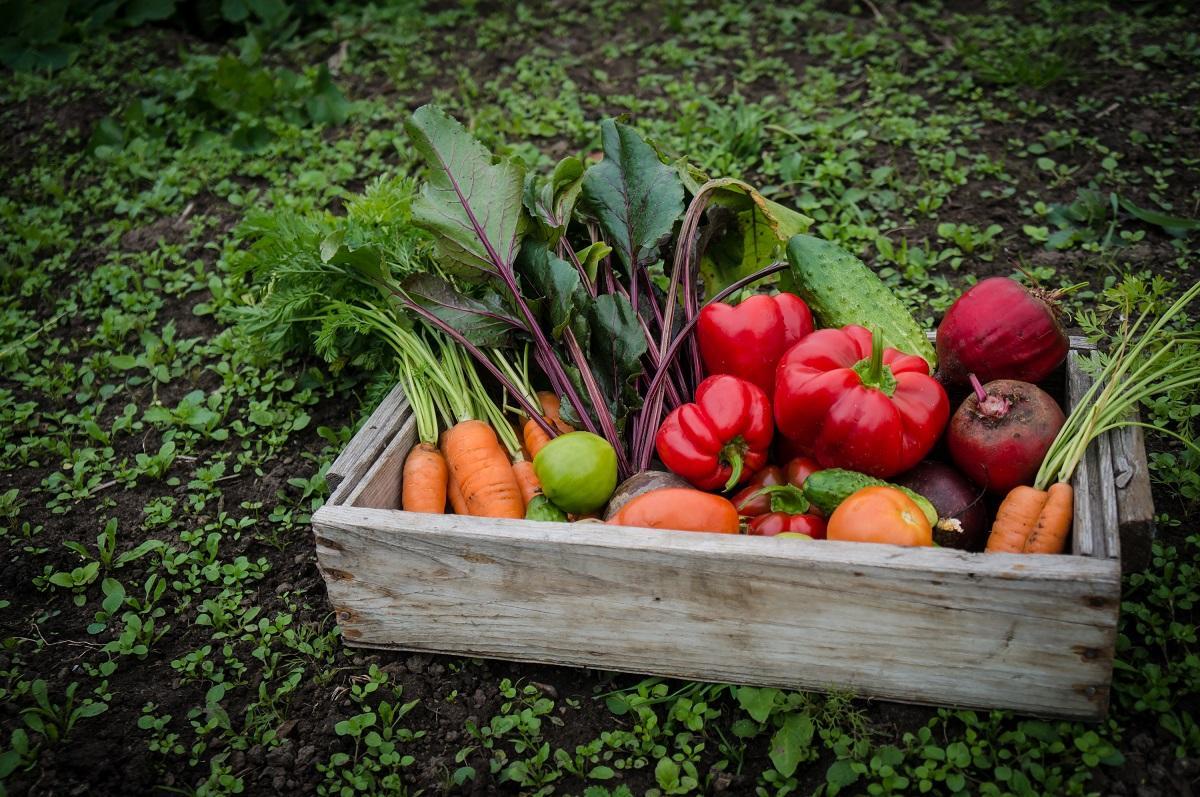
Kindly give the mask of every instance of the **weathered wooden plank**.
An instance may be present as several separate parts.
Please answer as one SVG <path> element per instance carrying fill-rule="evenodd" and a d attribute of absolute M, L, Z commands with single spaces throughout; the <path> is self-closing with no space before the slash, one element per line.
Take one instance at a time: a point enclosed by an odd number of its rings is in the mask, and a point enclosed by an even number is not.
<path fill-rule="evenodd" d="M 1100 471 L 1099 485 L 1101 518 L 1094 534 L 1095 542 L 1094 556 L 1116 559 L 1120 552 L 1119 523 L 1112 442 L 1113 434 L 1108 433 L 1101 436 L 1094 444 L 1096 456 Z"/>
<path fill-rule="evenodd" d="M 969 554 L 958 551 L 825 542 L 821 543 L 572 524 L 469 519 L 327 505 L 315 514 L 318 557 L 346 643 L 604 668 L 715 681 L 816 689 L 851 689 L 864 695 L 921 703 L 1010 708 L 1037 714 L 1098 719 L 1106 712 L 1119 598 L 1119 564 L 1085 557 Z"/>
<path fill-rule="evenodd" d="M 394 436 L 370 466 L 368 470 L 346 497 L 343 504 L 347 506 L 387 509 L 400 509 L 401 479 L 404 460 L 416 441 L 415 416 L 409 413 Z"/>
<path fill-rule="evenodd" d="M 1156 536 L 1155 515 L 1142 428 L 1138 427 L 1127 427 L 1112 435 L 1112 454 L 1114 481 L 1116 486 L 1119 530 L 1119 555 L 1124 572 L 1136 572 L 1144 569 L 1151 564 L 1152 545 Z"/>
<path fill-rule="evenodd" d="M 377 459 L 384 448 L 392 439 L 410 413 L 408 402 L 401 385 L 397 384 L 383 400 L 331 465 L 326 475 L 326 481 L 331 489 L 330 504 L 341 504 L 360 479 Z"/>
<path fill-rule="evenodd" d="M 1105 516 L 1101 483 L 1104 479 L 1097 445 L 1092 445 L 1087 450 L 1077 466 L 1071 481 L 1074 491 L 1072 541 L 1072 553 L 1077 556 L 1091 556 L 1104 555 L 1098 550 L 1101 525 Z M 1074 350 L 1068 353 L 1066 364 L 1066 401 L 1068 413 L 1077 406 L 1092 383 L 1091 377 L 1083 370 L 1079 356 Z"/>

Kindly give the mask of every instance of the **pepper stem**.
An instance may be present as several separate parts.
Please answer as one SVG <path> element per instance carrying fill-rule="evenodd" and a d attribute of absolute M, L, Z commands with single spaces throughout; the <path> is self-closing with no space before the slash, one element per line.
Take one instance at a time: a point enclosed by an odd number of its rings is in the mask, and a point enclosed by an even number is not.
<path fill-rule="evenodd" d="M 868 369 L 868 379 L 872 385 L 878 385 L 882 382 L 883 350 L 883 344 L 881 330 L 877 327 L 871 327 L 872 343 L 872 348 L 870 361 Z"/>
<path fill-rule="evenodd" d="M 728 491 L 734 488 L 740 481 L 742 476 L 744 465 L 743 457 L 740 451 L 735 448 L 728 450 L 727 455 L 728 461 L 732 469 L 730 477 L 724 486 L 724 490 Z"/>

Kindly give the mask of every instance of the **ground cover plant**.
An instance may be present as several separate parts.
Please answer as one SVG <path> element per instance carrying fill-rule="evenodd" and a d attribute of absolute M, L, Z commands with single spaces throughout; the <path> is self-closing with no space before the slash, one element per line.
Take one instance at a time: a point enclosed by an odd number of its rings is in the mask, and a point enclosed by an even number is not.
<path fill-rule="evenodd" d="M 1081 284 L 1065 298 L 1077 328 L 1096 337 L 1114 332 L 1128 276 L 1143 278 L 1137 302 L 1163 307 L 1200 276 L 1199 40 L 1185 3 L 777 4 L 584 2 L 549 4 L 223 4 L 47 3 L 16 15 L 23 36 L 2 39 L 0 264 L 0 788 L 7 793 L 589 794 L 1182 794 L 1200 780 L 1200 656 L 1196 636 L 1199 458 L 1173 435 L 1193 441 L 1200 397 L 1186 386 L 1141 407 L 1144 419 L 1170 433 L 1147 432 L 1160 537 L 1148 568 L 1126 578 L 1110 719 L 1097 725 L 1039 720 L 1008 713 L 917 708 L 861 699 L 444 657 L 359 651 L 342 645 L 315 566 L 308 519 L 329 492 L 323 476 L 333 457 L 398 377 L 390 352 L 341 327 L 302 322 L 313 298 L 298 267 L 286 315 L 263 314 L 254 258 L 319 259 L 324 240 L 389 239 L 397 255 L 421 243 L 410 213 L 422 156 L 402 126 L 416 107 L 436 101 L 491 149 L 545 173 L 563 158 L 601 150 L 600 119 L 621 116 L 664 154 L 690 157 L 707 173 L 737 177 L 812 219 L 811 231 L 861 256 L 929 327 L 967 286 L 990 275 L 1026 275 L 1053 289 Z"/>

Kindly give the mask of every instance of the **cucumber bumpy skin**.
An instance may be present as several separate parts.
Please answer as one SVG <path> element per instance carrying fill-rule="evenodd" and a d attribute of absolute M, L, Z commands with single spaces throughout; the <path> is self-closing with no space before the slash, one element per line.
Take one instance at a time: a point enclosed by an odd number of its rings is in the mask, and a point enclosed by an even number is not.
<path fill-rule="evenodd" d="M 844 501 L 860 489 L 873 486 L 884 486 L 899 490 L 910 498 L 919 507 L 931 526 L 936 526 L 939 520 L 937 511 L 929 500 L 908 488 L 893 484 L 866 474 L 844 469 L 833 468 L 815 472 L 806 478 L 802 489 L 808 501 L 829 516 Z"/>
<path fill-rule="evenodd" d="M 861 260 L 832 243 L 809 235 L 799 234 L 789 240 L 786 250 L 796 293 L 808 303 L 822 327 L 840 327 L 851 324 L 880 330 L 885 346 L 925 358 L 932 374 L 936 366 L 935 349 L 911 314 L 886 286 Z"/>

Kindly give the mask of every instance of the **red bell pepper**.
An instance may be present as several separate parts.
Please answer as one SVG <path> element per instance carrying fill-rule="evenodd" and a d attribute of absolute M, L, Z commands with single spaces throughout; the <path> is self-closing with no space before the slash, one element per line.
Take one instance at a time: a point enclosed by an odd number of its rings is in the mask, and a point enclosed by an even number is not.
<path fill-rule="evenodd" d="M 928 454 L 944 429 L 949 416 L 949 402 L 943 387 L 929 375 L 929 366 L 923 358 L 883 347 L 881 339 L 863 327 L 851 325 L 838 329 L 823 329 L 808 336 L 785 353 L 777 369 L 774 410 L 778 429 L 800 449 L 808 452 L 825 468 L 839 467 L 887 478 L 911 468 Z"/>
<path fill-rule="evenodd" d="M 790 514 L 783 512 L 771 512 L 756 517 L 751 520 L 748 529 L 749 535 L 766 536 L 774 536 L 781 533 L 800 533 L 808 535 L 815 540 L 826 538 L 826 520 L 812 513 Z"/>
<path fill-rule="evenodd" d="M 771 410 L 767 395 L 754 384 L 730 375 L 718 375 L 706 378 L 697 388 L 694 402 L 677 407 L 665 418 L 656 435 L 656 446 L 659 457 L 665 466 L 701 490 L 730 489 L 764 465 L 773 433 Z"/>
<path fill-rule="evenodd" d="M 806 303 L 794 294 L 782 293 L 773 296 L 753 295 L 735 306 L 719 303 L 708 304 L 699 314 L 696 335 L 701 357 L 708 374 L 731 374 L 754 383 L 771 395 L 777 363 L 784 353 L 794 344 L 814 330 L 813 317 Z"/>

